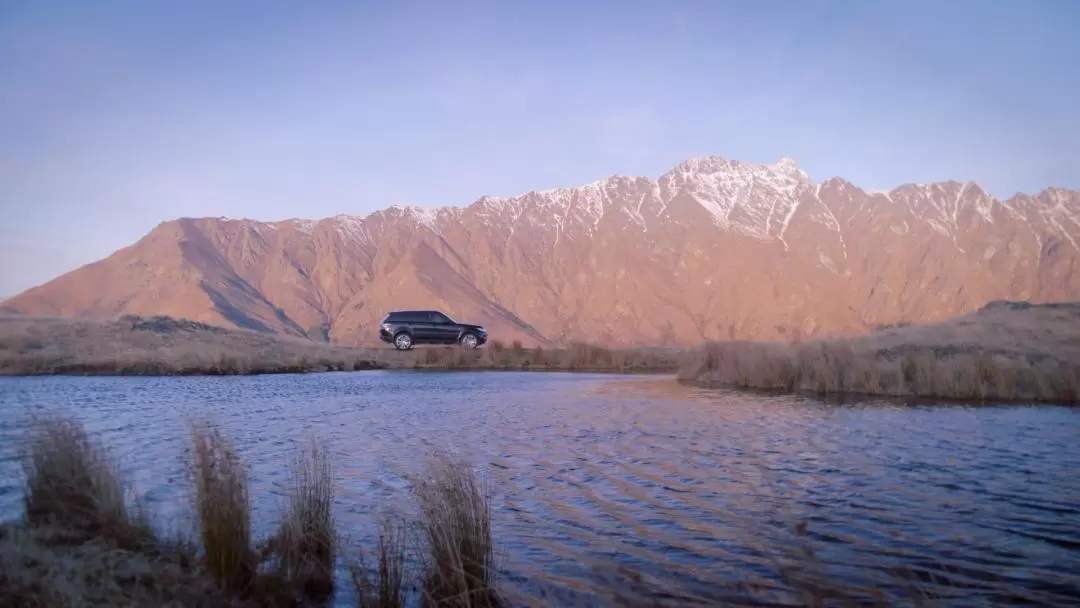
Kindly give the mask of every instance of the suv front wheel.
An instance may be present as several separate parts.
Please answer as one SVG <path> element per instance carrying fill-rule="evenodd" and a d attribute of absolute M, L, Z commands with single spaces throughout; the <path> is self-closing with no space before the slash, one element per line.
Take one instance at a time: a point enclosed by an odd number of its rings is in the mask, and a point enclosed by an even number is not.
<path fill-rule="evenodd" d="M 412 338 L 406 333 L 403 332 L 396 335 L 394 339 L 394 345 L 396 349 L 401 350 L 409 350 L 412 346 Z"/>
<path fill-rule="evenodd" d="M 473 333 L 466 333 L 461 337 L 460 342 L 461 346 L 469 349 L 473 349 L 477 348 L 478 344 L 478 337 Z"/>

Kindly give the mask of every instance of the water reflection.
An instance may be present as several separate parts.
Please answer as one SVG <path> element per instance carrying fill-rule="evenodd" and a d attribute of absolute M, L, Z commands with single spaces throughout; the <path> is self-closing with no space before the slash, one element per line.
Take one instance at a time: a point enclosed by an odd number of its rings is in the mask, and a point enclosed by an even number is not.
<path fill-rule="evenodd" d="M 690 603 L 711 603 L 749 596 L 790 602 L 789 585 L 777 573 L 806 562 L 794 558 L 809 545 L 832 579 L 895 591 L 904 576 L 924 579 L 919 588 L 960 593 L 948 605 L 1024 603 L 1055 605 L 1080 602 L 1080 477 L 1080 411 L 1067 408 L 909 407 L 886 403 L 831 405 L 800 398 L 710 392 L 682 387 L 670 379 L 516 373 L 367 372 L 254 378 L 49 378 L 0 380 L 0 516 L 19 513 L 16 439 L 28 411 L 61 406 L 76 412 L 92 431 L 101 432 L 132 475 L 135 485 L 163 516 L 183 521 L 188 517 L 183 472 L 187 420 L 208 416 L 222 426 L 251 465 L 256 526 L 266 532 L 280 512 L 286 467 L 293 452 L 312 433 L 323 439 L 334 459 L 339 484 L 337 514 L 356 542 L 370 542 L 378 514 L 410 508 L 407 479 L 433 448 L 448 448 L 474 461 L 493 481 L 497 538 L 506 555 L 506 574 L 524 599 L 559 592 L 554 604 L 595 600 L 596 584 L 621 566 Z M 634 583 L 622 577 L 618 589 Z"/>

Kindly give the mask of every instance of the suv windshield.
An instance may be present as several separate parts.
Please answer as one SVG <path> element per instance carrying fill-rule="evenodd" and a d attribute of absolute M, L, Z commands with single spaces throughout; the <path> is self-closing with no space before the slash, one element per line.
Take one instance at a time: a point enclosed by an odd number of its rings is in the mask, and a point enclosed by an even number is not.
<path fill-rule="evenodd" d="M 430 313 L 431 322 L 436 323 L 453 323 L 453 321 L 447 316 L 441 313 L 437 312 Z"/>

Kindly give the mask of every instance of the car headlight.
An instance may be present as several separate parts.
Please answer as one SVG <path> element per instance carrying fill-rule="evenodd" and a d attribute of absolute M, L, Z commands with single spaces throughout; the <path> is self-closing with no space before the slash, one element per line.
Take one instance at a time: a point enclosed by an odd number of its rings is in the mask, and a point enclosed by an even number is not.
<path fill-rule="evenodd" d="M 387 323 L 385 323 L 381 326 L 384 331 L 389 332 L 391 331 L 391 324 Z"/>

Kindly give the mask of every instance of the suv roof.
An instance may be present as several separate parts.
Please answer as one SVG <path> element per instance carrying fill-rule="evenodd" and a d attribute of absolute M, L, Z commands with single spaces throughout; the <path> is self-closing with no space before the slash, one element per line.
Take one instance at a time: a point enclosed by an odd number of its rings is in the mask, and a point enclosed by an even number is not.
<path fill-rule="evenodd" d="M 414 314 L 419 313 L 423 314 L 430 313 L 434 313 L 447 314 L 441 311 L 430 309 L 407 309 L 403 310 L 397 310 L 389 312 L 387 316 L 391 316 L 405 314 Z"/>

